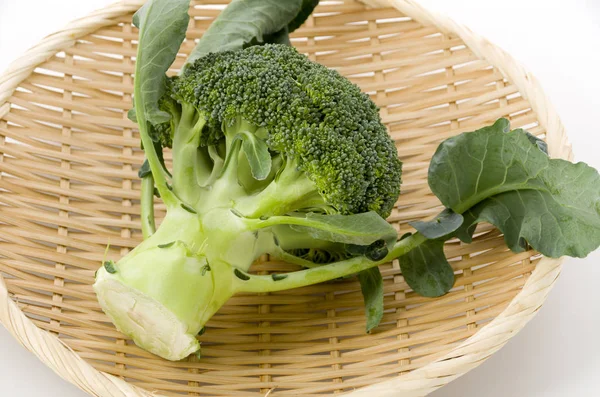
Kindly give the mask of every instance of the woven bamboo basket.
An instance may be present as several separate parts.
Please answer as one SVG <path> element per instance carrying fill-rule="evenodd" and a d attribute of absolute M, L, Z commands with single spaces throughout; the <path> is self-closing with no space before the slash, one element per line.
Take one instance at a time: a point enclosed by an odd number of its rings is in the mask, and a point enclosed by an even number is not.
<path fill-rule="evenodd" d="M 407 288 L 397 262 L 380 266 L 385 279 L 385 313 L 382 325 L 369 336 L 364 333 L 363 303 L 357 281 L 349 280 L 271 294 L 236 296 L 214 316 L 202 338 L 202 358 L 168 363 L 138 348 L 118 333 L 100 309 L 90 284 L 110 242 L 109 258 L 117 259 L 140 241 L 138 168 L 143 159 L 136 127 L 125 115 L 130 107 L 137 31 L 131 24 L 132 14 L 144 0 L 125 0 L 74 22 L 44 40 L 11 65 L 0 82 L 0 320 L 16 339 L 64 378 L 92 395 L 105 397 L 175 395 L 259 397 L 264 396 L 321 396 L 344 392 L 351 396 L 424 396 L 475 367 L 500 348 L 531 319 L 545 299 L 560 272 L 560 261 L 541 257 L 534 252 L 510 253 L 496 229 L 483 227 L 472 245 L 449 242 L 445 249 L 458 278 L 454 290 L 437 300 L 420 297 Z M 571 151 L 559 119 L 534 78 L 508 54 L 457 23 L 425 10 L 411 0 L 322 2 L 308 22 L 291 37 L 301 52 L 349 77 L 376 101 L 405 164 L 403 192 L 389 220 L 402 232 L 409 231 L 408 220 L 430 217 L 439 210 L 439 202 L 429 191 L 426 179 L 429 159 L 442 139 L 488 124 L 503 116 L 548 141 L 551 156 L 571 159 Z M 227 0 L 194 1 L 187 38 L 174 67 L 178 67 Z M 253 266 L 256 272 L 292 270 L 291 266 L 265 258 Z M 158 219 L 165 209 L 158 203 Z"/>

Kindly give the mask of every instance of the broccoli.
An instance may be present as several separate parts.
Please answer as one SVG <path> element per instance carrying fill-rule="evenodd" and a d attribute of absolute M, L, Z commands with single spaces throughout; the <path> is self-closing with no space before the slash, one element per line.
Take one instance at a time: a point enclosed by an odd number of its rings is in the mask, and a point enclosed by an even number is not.
<path fill-rule="evenodd" d="M 429 186 L 445 208 L 433 221 L 409 223 L 417 232 L 405 234 L 398 242 L 396 229 L 386 222 L 400 192 L 402 165 L 395 146 L 380 118 L 377 106 L 360 89 L 338 73 L 312 61 L 287 44 L 270 44 L 266 41 L 289 42 L 288 36 L 314 8 L 316 1 L 284 0 L 289 7 L 269 8 L 263 1 L 235 0 L 209 28 L 178 76 L 167 77 L 166 73 L 176 57 L 187 28 L 189 0 L 149 0 L 133 17 L 140 30 L 134 89 L 134 110 L 128 116 L 137 122 L 147 160 L 142 167 L 141 223 L 144 241 L 117 262 L 108 261 L 97 271 L 94 287 L 101 307 L 119 329 L 143 348 L 166 359 L 178 360 L 200 350 L 196 336 L 219 309 L 235 292 L 278 292 L 357 274 L 365 300 L 368 332 L 378 324 L 383 315 L 383 280 L 377 266 L 398 258 L 403 277 L 414 291 L 428 298 L 443 295 L 454 286 L 454 273 L 443 252 L 444 242 L 454 237 L 470 243 L 477 223 L 487 220 L 500 228 L 510 249 L 520 253 L 527 244 L 547 256 L 584 256 L 600 245 L 600 176 L 592 167 L 549 158 L 540 139 L 519 129 L 510 132 L 508 120 L 500 119 L 494 125 L 450 138 L 441 144 L 432 159 L 428 176 Z M 284 274 L 254 275 L 249 271 L 253 261 L 265 254 L 305 268 Z M 155 228 L 153 204 L 155 194 L 165 203 L 168 212 L 159 227 Z M 171 148 L 173 162 L 169 171 L 163 158 L 163 149 Z"/>
<path fill-rule="evenodd" d="M 380 119 L 377 106 L 355 85 L 338 73 L 312 61 L 288 45 L 268 44 L 235 51 L 208 54 L 187 67 L 181 75 L 167 79 L 158 107 L 169 116 L 169 120 L 152 126 L 149 131 L 155 150 L 170 146 L 173 157 L 171 178 L 164 168 L 152 173 L 169 212 L 156 232 L 114 265 L 114 271 L 104 268 L 98 274 L 96 288 L 103 307 L 123 332 L 133 337 L 138 344 L 157 354 L 170 359 L 179 359 L 199 349 L 194 336 L 229 297 L 239 289 L 236 285 L 252 284 L 247 273 L 254 260 L 265 253 L 308 267 L 359 257 L 368 262 L 385 257 L 388 243 L 396 241 L 396 231 L 385 222 L 400 193 L 401 165 L 395 146 Z M 155 335 L 135 333 L 137 327 L 157 330 Z M 164 187 L 159 185 L 158 173 L 165 175 Z M 136 308 L 136 318 L 126 317 L 132 313 L 133 304 Z"/>

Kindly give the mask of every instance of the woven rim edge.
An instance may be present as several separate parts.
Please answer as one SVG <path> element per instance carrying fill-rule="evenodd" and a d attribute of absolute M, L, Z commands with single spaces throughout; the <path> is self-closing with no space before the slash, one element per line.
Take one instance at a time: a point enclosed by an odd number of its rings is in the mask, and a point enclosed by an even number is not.
<path fill-rule="evenodd" d="M 558 277 L 563 259 L 543 258 L 538 264 L 521 291 L 517 294 L 504 311 L 483 328 L 440 359 L 400 377 L 368 386 L 346 394 L 353 397 L 371 396 L 390 397 L 397 396 L 410 397 L 425 396 L 476 367 L 498 350 L 513 336 L 524 327 L 538 311 Z M 480 58 L 486 60 L 512 82 L 529 102 L 540 123 L 546 130 L 550 156 L 572 160 L 573 154 L 563 126 L 554 108 L 545 95 L 537 79 L 509 54 L 469 29 L 444 15 L 430 12 L 412 0 L 359 0 L 369 6 L 380 7 L 391 6 L 423 24 L 436 26 L 444 32 L 457 35 Z M 0 273 L 0 321 L 19 343 L 34 354 L 60 376 L 89 394 L 102 397 L 148 397 L 157 395 L 129 383 L 118 377 L 96 370 L 54 335 L 37 327 L 20 309 L 9 295 L 2 275 Z M 0 119 L 10 110 L 10 104 L 6 102 L 21 82 L 27 78 L 36 67 L 58 52 L 72 45 L 75 40 L 100 28 L 114 23 L 114 18 L 137 10 L 146 0 L 122 0 L 74 21 L 61 30 L 48 36 L 15 60 L 0 77 Z"/>

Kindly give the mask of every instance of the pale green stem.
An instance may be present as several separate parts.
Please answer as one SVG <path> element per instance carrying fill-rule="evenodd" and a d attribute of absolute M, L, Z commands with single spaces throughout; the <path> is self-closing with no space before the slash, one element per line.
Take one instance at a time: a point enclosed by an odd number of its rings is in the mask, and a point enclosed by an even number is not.
<path fill-rule="evenodd" d="M 198 185 L 196 171 L 198 151 L 201 131 L 206 122 L 205 117 L 200 117 L 195 120 L 193 119 L 196 114 L 195 110 L 184 107 L 181 118 L 174 135 L 173 144 L 173 188 L 178 197 L 183 201 L 189 204 L 196 203 L 199 197 L 200 190 Z"/>
<path fill-rule="evenodd" d="M 296 216 L 272 216 L 268 218 L 263 220 L 259 219 L 253 219 L 249 218 L 245 219 L 245 222 L 248 226 L 250 230 L 257 230 L 273 226 L 280 225 L 293 225 L 309 227 L 320 229 L 329 230 L 328 224 L 326 228 L 324 228 L 323 222 L 315 221 L 309 218 Z"/>
<path fill-rule="evenodd" d="M 379 261 L 371 261 L 364 257 L 358 257 L 322 266 L 276 276 L 271 275 L 267 276 L 261 276 L 251 275 L 238 271 L 238 276 L 233 278 L 235 292 L 250 292 L 254 293 L 265 292 L 273 292 L 307 286 L 358 273 L 362 271 L 390 261 L 407 253 L 428 239 L 419 233 L 414 234 L 397 242 L 385 258 Z"/>
<path fill-rule="evenodd" d="M 237 178 L 239 158 L 241 147 L 242 142 L 238 139 L 231 139 L 231 143 L 229 138 L 226 136 L 227 144 L 227 153 L 226 157 L 219 179 L 226 181 L 229 183 L 237 184 Z"/>
<path fill-rule="evenodd" d="M 145 154 L 148 160 L 157 188 L 164 203 L 168 206 L 176 206 L 179 201 L 172 191 L 168 188 L 166 172 L 162 166 L 155 149 L 153 141 L 148 132 L 149 126 L 143 111 L 144 107 L 143 104 L 142 95 L 140 91 L 139 84 L 135 84 L 134 97 L 135 108 L 137 109 L 137 113 L 136 113 L 140 134 L 144 149 Z"/>
<path fill-rule="evenodd" d="M 150 174 L 142 178 L 141 193 L 141 223 L 143 238 L 146 239 L 156 232 L 154 213 L 154 179 L 151 174 Z"/>
<path fill-rule="evenodd" d="M 315 207 L 319 207 L 323 205 L 323 199 L 315 190 L 314 183 L 306 177 L 303 177 L 290 180 L 282 180 L 282 178 L 269 184 L 265 189 L 258 194 L 239 199 L 236 203 L 235 209 L 248 218 L 256 218 L 263 216 L 282 215 L 299 209 Z"/>
<path fill-rule="evenodd" d="M 216 145 L 212 145 L 207 148 L 209 157 L 213 161 L 213 165 L 212 170 L 209 177 L 205 181 L 199 182 L 200 186 L 204 187 L 208 186 L 212 186 L 221 173 L 224 165 L 224 161 L 219 155 L 217 151 Z M 197 178 L 199 175 L 197 173 Z"/>
<path fill-rule="evenodd" d="M 275 247 L 275 248 L 268 252 L 268 253 L 272 258 L 281 260 L 286 262 L 290 264 L 294 264 L 306 268 L 314 268 L 324 266 L 323 264 L 318 264 L 313 262 L 293 255 L 286 252 L 279 247 Z"/>

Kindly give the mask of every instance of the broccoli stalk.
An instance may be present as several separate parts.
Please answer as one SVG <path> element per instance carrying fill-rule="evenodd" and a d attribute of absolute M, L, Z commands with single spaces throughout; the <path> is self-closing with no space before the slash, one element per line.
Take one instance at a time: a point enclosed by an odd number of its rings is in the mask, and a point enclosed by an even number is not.
<path fill-rule="evenodd" d="M 156 230 L 154 212 L 154 179 L 150 173 L 142 178 L 141 191 L 141 214 L 140 212 L 141 220 L 141 226 L 144 240 L 157 231 Z"/>

